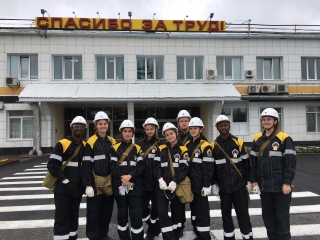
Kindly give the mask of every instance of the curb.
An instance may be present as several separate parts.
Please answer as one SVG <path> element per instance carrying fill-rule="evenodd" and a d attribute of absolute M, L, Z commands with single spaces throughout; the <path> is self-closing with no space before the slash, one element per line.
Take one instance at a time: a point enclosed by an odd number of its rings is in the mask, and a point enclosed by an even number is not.
<path fill-rule="evenodd" d="M 11 160 L 7 162 L 0 165 L 0 168 L 11 164 L 17 163 L 20 161 L 18 160 Z"/>

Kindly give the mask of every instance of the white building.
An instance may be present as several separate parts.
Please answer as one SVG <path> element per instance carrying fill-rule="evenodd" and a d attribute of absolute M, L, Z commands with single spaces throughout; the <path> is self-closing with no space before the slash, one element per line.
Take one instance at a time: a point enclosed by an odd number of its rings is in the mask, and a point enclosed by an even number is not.
<path fill-rule="evenodd" d="M 181 109 L 187 109 L 192 116 L 199 116 L 204 122 L 206 136 L 210 142 L 218 135 L 214 126 L 216 117 L 222 113 L 228 115 L 232 122 L 230 131 L 250 145 L 255 134 L 261 130 L 259 114 L 265 107 L 275 107 L 281 115 L 281 129 L 291 135 L 296 144 L 319 145 L 320 138 L 320 35 L 283 33 L 279 34 L 262 33 L 258 34 L 222 33 L 171 33 L 139 32 L 47 30 L 15 28 L 17 29 L 0 29 L 0 110 L 0 153 L 18 153 L 27 152 L 34 147 L 41 147 L 43 152 L 50 152 L 57 141 L 70 133 L 69 124 L 76 115 L 82 115 L 89 123 L 86 139 L 93 133 L 92 121 L 96 112 L 102 110 L 111 117 L 110 135 L 120 140 L 118 127 L 124 118 L 133 120 L 136 127 L 142 129 L 142 124 L 147 117 L 154 117 L 159 121 L 161 126 L 167 121 L 176 122 L 176 116 Z M 136 137 L 140 135 L 138 130 Z"/>

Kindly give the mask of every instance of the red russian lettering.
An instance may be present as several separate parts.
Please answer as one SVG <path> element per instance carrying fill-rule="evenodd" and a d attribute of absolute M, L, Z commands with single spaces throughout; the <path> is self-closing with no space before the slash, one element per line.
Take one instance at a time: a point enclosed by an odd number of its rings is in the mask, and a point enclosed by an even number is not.
<path fill-rule="evenodd" d="M 209 32 L 219 32 L 219 30 L 218 21 L 209 21 L 208 33 Z M 214 25 L 216 27 L 211 27 Z"/>
<path fill-rule="evenodd" d="M 176 30 L 179 31 L 180 29 L 180 24 L 184 23 L 183 22 L 182 20 L 173 20 L 173 23 L 176 24 Z"/>
<path fill-rule="evenodd" d="M 58 21 L 59 25 L 59 28 L 62 28 L 62 18 L 54 17 L 52 17 L 51 20 L 51 27 L 54 28 L 55 26 L 55 21 Z"/>
<path fill-rule="evenodd" d="M 68 18 L 68 19 L 64 27 L 67 28 L 71 26 L 75 27 L 73 28 L 78 28 L 78 27 L 73 18 Z"/>
<path fill-rule="evenodd" d="M 167 28 L 163 20 L 159 20 L 155 28 L 155 30 L 159 30 L 157 29 L 161 28 L 165 30 L 167 30 Z"/>
<path fill-rule="evenodd" d="M 108 28 L 111 29 L 117 29 L 118 27 L 117 19 L 108 19 Z"/>
<path fill-rule="evenodd" d="M 99 27 L 102 23 L 102 29 L 105 29 L 105 19 L 99 19 L 98 23 L 97 21 L 96 23 L 97 19 L 95 17 L 93 20 L 93 28 L 95 29 L 99 28 Z"/>
<path fill-rule="evenodd" d="M 123 29 L 128 30 L 126 29 L 130 30 L 132 28 L 132 24 L 131 19 L 121 19 L 121 29 Z"/>
<path fill-rule="evenodd" d="M 195 22 L 193 21 L 186 21 L 186 29 L 188 32 L 189 28 L 194 28 L 195 24 Z"/>
<path fill-rule="evenodd" d="M 143 24 L 142 29 L 147 30 L 152 30 L 152 20 L 142 20 L 142 22 L 144 25 Z"/>
<path fill-rule="evenodd" d="M 202 23 L 201 25 L 201 21 L 197 21 L 198 25 L 199 25 L 199 29 L 200 31 L 203 30 L 204 26 L 206 25 L 207 21 L 204 21 L 203 25 Z"/>
<path fill-rule="evenodd" d="M 80 28 L 90 28 L 91 27 L 90 20 L 89 18 L 80 18 L 79 20 L 79 24 Z M 86 23 L 85 25 L 83 24 Z"/>
<path fill-rule="evenodd" d="M 38 16 L 37 21 L 36 23 L 38 27 L 48 27 L 49 23 L 48 22 L 48 18 L 46 17 L 39 17 Z M 42 21 L 46 21 L 46 23 L 41 23 Z"/>

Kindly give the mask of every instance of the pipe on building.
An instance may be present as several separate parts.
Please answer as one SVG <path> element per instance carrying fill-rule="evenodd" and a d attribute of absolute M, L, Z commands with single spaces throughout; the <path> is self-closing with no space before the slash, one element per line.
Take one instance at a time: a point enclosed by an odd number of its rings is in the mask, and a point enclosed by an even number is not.
<path fill-rule="evenodd" d="M 40 130 L 40 111 L 37 105 L 37 103 L 33 103 L 33 149 L 29 151 L 29 155 L 34 155 L 36 152 L 38 156 L 44 155 L 41 149 L 41 145 Z"/>
<path fill-rule="evenodd" d="M 319 101 L 320 99 L 320 94 L 318 95 L 243 95 L 241 96 L 241 100 L 258 101 L 312 101 L 316 100 Z"/>

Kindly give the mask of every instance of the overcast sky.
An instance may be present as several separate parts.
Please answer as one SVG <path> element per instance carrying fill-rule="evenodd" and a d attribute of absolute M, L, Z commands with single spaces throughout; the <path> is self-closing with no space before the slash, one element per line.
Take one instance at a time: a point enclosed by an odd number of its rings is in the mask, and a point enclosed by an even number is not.
<path fill-rule="evenodd" d="M 233 23 L 242 23 L 251 18 L 251 23 L 272 24 L 320 24 L 320 0 L 156 0 L 90 0 L 88 1 L 82 0 L 0 0 L 1 5 L 0 10 L 0 18 L 27 18 L 33 19 L 37 16 L 41 16 L 40 9 L 42 8 L 48 11 L 51 16 L 60 17 L 73 17 L 73 10 L 77 17 L 98 17 L 96 12 L 99 12 L 101 18 L 117 18 L 119 12 L 122 19 L 127 17 L 128 10 L 132 12 L 132 18 L 143 19 L 152 19 L 155 12 L 155 19 L 184 19 L 187 14 L 189 20 L 204 20 L 208 18 L 210 12 L 214 12 L 214 20 L 223 20 Z"/>

